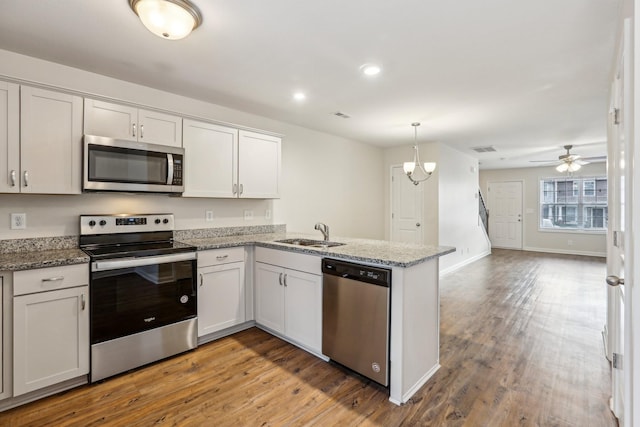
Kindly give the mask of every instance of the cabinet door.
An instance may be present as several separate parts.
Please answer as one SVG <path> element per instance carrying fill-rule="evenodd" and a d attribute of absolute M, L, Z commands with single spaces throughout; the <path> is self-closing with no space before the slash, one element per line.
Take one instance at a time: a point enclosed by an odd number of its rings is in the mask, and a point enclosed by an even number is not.
<path fill-rule="evenodd" d="M 240 198 L 279 198 L 280 190 L 281 155 L 281 138 L 245 131 L 239 131 L 239 142 L 238 155 L 239 161 L 238 172 L 239 176 L 238 181 L 240 188 Z"/>
<path fill-rule="evenodd" d="M 284 301 L 283 270 L 282 268 L 256 262 L 255 265 L 255 311 L 256 322 L 277 332 L 284 333 Z"/>
<path fill-rule="evenodd" d="M 182 196 L 195 197 L 236 197 L 237 161 L 238 156 L 237 149 L 238 130 L 208 123 L 184 119 L 183 146 L 185 150 L 185 190 Z"/>
<path fill-rule="evenodd" d="M 5 82 L 0 82 L 0 153 L 3 153 L 0 157 L 0 192 L 19 192 L 20 187 L 19 182 L 19 141 L 19 85 Z"/>
<path fill-rule="evenodd" d="M 143 142 L 178 147 L 182 147 L 182 118 L 178 116 L 157 112 L 145 110 L 138 110 L 138 140 Z"/>
<path fill-rule="evenodd" d="M 79 287 L 19 296 L 13 299 L 14 355 L 13 395 L 17 396 L 89 373 L 89 347 L 88 286 Z"/>
<path fill-rule="evenodd" d="M 199 337 L 245 322 L 245 291 L 244 262 L 236 262 L 217 266 L 198 268 L 199 285 L 198 290 L 198 337 Z"/>
<path fill-rule="evenodd" d="M 312 350 L 321 353 L 322 341 L 322 283 L 321 276 L 292 270 L 286 270 L 284 279 L 285 289 L 285 335 L 295 341 Z"/>
<path fill-rule="evenodd" d="M 138 131 L 137 127 L 138 115 L 138 108 L 85 98 L 84 123 L 84 133 L 88 135 L 94 135 L 132 141 L 137 141 Z"/>
<path fill-rule="evenodd" d="M 82 119 L 83 99 L 77 96 L 24 86 L 21 86 L 21 138 L 20 142 L 21 192 L 26 193 L 55 194 L 81 194 Z"/>

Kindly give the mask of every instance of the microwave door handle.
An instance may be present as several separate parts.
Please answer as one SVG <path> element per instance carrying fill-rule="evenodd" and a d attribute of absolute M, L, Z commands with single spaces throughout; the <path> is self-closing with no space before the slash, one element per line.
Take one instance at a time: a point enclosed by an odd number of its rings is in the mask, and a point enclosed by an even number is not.
<path fill-rule="evenodd" d="M 168 153 L 167 156 L 168 167 L 167 176 L 167 180 L 166 184 L 168 185 L 172 185 L 173 181 L 174 170 L 173 155 L 170 153 Z"/>

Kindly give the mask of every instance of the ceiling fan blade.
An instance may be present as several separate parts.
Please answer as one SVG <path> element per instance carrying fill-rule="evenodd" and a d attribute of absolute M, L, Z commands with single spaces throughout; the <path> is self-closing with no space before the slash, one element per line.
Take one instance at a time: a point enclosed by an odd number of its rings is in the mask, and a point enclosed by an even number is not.
<path fill-rule="evenodd" d="M 583 166 L 590 163 L 591 162 L 586 161 L 581 159 L 582 160 L 576 160 L 572 163 L 575 163 L 581 166 Z"/>
<path fill-rule="evenodd" d="M 540 162 L 545 163 L 557 163 L 560 161 L 553 159 L 555 160 L 529 160 L 529 162 L 533 162 L 536 163 Z"/>
<path fill-rule="evenodd" d="M 594 162 L 604 161 L 607 160 L 607 156 L 595 156 L 591 157 L 585 157 L 581 159 L 584 160 Z"/>

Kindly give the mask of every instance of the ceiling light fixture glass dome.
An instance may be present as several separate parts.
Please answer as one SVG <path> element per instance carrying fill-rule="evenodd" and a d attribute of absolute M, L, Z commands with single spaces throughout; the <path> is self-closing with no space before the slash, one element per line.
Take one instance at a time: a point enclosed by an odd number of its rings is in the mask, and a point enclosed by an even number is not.
<path fill-rule="evenodd" d="M 178 40 L 184 38 L 202 23 L 202 17 L 200 12 L 192 3 L 187 0 L 129 0 L 130 6 L 140 19 L 145 27 L 154 34 L 162 38 L 172 40 Z"/>

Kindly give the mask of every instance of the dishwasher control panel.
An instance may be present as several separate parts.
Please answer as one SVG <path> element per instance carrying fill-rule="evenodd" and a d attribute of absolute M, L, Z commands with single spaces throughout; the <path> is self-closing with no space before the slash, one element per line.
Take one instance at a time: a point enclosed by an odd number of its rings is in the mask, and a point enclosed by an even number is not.
<path fill-rule="evenodd" d="M 391 270 L 381 268 L 362 265 L 333 259 L 326 258 L 322 260 L 322 269 L 323 273 L 340 277 L 363 281 L 372 284 L 389 287 L 391 283 Z"/>

